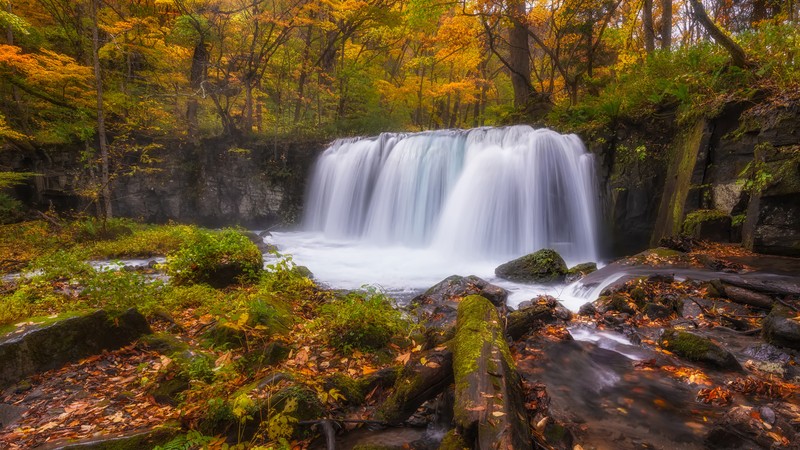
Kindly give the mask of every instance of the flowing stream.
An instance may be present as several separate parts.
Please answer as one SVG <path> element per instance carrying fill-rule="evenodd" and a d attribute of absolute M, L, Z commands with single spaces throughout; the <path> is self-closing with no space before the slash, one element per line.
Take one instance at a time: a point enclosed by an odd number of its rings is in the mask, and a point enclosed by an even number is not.
<path fill-rule="evenodd" d="M 509 303 L 513 306 L 544 292 L 563 299 L 571 309 L 581 305 L 570 305 L 567 286 L 525 286 L 494 279 L 494 268 L 501 263 L 542 248 L 556 249 L 570 265 L 598 259 L 597 228 L 597 193 L 593 159 L 577 136 L 523 126 L 436 131 L 406 134 L 385 133 L 375 138 L 338 139 L 320 156 L 313 171 L 306 203 L 302 232 L 275 233 L 272 240 L 298 263 L 309 267 L 318 280 L 334 288 L 352 289 L 367 284 L 377 284 L 402 300 L 454 274 L 479 276 L 508 288 L 512 293 Z"/>

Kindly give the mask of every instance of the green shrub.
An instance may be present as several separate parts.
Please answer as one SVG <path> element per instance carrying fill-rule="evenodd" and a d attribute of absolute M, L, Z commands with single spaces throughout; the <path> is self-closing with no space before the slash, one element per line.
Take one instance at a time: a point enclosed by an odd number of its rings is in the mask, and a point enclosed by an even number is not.
<path fill-rule="evenodd" d="M 54 292 L 49 283 L 35 280 L 21 286 L 12 293 L 0 296 L 0 325 L 9 325 L 36 316 L 45 316 L 71 309 L 79 309 L 80 305 L 72 297 L 59 293 Z"/>
<path fill-rule="evenodd" d="M 108 240 L 116 239 L 123 236 L 128 236 L 133 234 L 135 223 L 129 219 L 120 218 L 100 219 L 92 217 L 76 221 L 71 224 L 71 229 L 76 242 L 86 242 Z"/>
<path fill-rule="evenodd" d="M 410 324 L 394 306 L 388 297 L 384 294 L 374 291 L 355 292 L 326 304 L 322 305 L 319 310 L 319 316 L 315 321 L 314 326 L 322 330 L 329 344 L 343 351 L 362 350 L 369 351 L 383 348 L 396 336 L 409 330 Z"/>
<path fill-rule="evenodd" d="M 95 271 L 86 261 L 86 253 L 78 250 L 58 250 L 52 253 L 46 254 L 36 259 L 29 265 L 28 272 L 33 275 L 39 280 L 49 281 L 62 280 L 67 280 L 89 275 Z"/>
<path fill-rule="evenodd" d="M 175 284 L 207 283 L 215 287 L 223 287 L 231 284 L 234 280 L 241 281 L 254 280 L 262 269 L 263 261 L 261 252 L 248 238 L 238 231 L 233 229 L 226 229 L 219 232 L 213 232 L 201 231 L 196 234 L 193 240 L 168 256 L 167 266 L 168 272 Z"/>
<path fill-rule="evenodd" d="M 119 236 L 114 240 L 96 242 L 91 250 L 93 256 L 99 258 L 145 257 L 157 255 L 166 255 L 175 251 L 193 241 L 201 231 L 196 226 L 182 225 L 139 225 L 134 228 L 132 235 Z"/>
<path fill-rule="evenodd" d="M 135 307 L 144 314 L 148 314 L 160 308 L 160 289 L 162 282 L 151 280 L 139 273 L 123 270 L 118 271 L 108 270 L 106 271 L 97 271 L 80 281 L 84 287 L 82 294 L 89 306 L 99 308 L 107 308 L 121 310 Z"/>

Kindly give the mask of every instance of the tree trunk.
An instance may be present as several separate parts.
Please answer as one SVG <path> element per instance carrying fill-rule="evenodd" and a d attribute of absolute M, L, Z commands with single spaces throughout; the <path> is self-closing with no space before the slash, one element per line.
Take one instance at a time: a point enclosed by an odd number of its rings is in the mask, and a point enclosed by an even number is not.
<path fill-rule="evenodd" d="M 206 73 L 207 63 L 209 56 L 204 39 L 202 37 L 195 47 L 193 53 L 190 71 L 190 87 L 193 91 L 190 96 L 188 101 L 186 114 L 187 118 L 189 134 L 191 138 L 196 139 L 198 128 L 198 122 L 199 104 L 197 96 L 201 94 L 202 84 L 205 78 Z"/>
<path fill-rule="evenodd" d="M 526 411 L 524 407 L 521 383 L 504 336 L 503 328 L 495 307 L 484 297 L 473 295 L 465 298 L 459 303 L 456 335 L 453 340 L 453 360 L 455 387 L 455 398 L 454 415 L 457 431 L 473 449 L 520 449 L 531 448 L 532 442 Z"/>
<path fill-rule="evenodd" d="M 105 124 L 103 94 L 103 88 L 101 68 L 99 58 L 99 50 L 100 46 L 99 37 L 98 17 L 97 12 L 99 0 L 91 0 L 92 24 L 93 52 L 93 62 L 96 85 L 97 113 L 97 131 L 100 150 L 101 162 L 101 187 L 100 191 L 103 208 L 103 219 L 109 219 L 113 217 L 111 202 L 110 181 L 109 156 Z"/>
<path fill-rule="evenodd" d="M 673 0 L 662 0 L 661 42 L 661 49 L 668 51 L 671 49 L 672 39 L 672 23 L 673 17 L 672 12 Z"/>
<path fill-rule="evenodd" d="M 653 16 L 653 0 L 644 0 L 642 10 L 643 33 L 645 50 L 648 54 L 653 52 L 655 48 L 655 38 Z"/>
<path fill-rule="evenodd" d="M 693 10 L 696 19 L 716 42 L 728 51 L 733 61 L 733 64 L 738 67 L 745 67 L 749 66 L 746 54 L 744 50 L 720 28 L 716 25 L 708 15 L 700 0 L 689 0 Z"/>
<path fill-rule="evenodd" d="M 532 91 L 531 79 L 529 35 L 523 19 L 526 13 L 524 1 L 517 0 L 509 4 L 511 11 L 513 24 L 509 34 L 509 69 L 511 73 L 511 79 L 514 92 L 514 106 L 521 110 L 526 108 Z"/>

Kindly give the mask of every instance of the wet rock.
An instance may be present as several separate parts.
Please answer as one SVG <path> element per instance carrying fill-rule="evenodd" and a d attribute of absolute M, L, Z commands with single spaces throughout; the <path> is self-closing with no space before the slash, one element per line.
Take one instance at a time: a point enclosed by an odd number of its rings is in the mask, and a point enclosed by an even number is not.
<path fill-rule="evenodd" d="M 652 320 L 669 318 L 672 315 L 673 311 L 672 309 L 662 305 L 654 303 L 646 303 L 643 311 L 646 316 Z"/>
<path fill-rule="evenodd" d="M 636 305 L 628 300 L 628 298 L 624 295 L 615 293 L 610 295 L 602 296 L 595 301 L 594 304 L 596 310 L 602 314 L 612 311 L 634 315 L 637 312 Z"/>
<path fill-rule="evenodd" d="M 23 329 L 0 338 L 0 387 L 8 386 L 30 375 L 60 367 L 67 363 L 108 350 L 113 350 L 125 346 L 144 334 L 150 334 L 151 330 L 145 318 L 135 309 L 131 309 L 116 317 L 112 317 L 103 309 L 87 315 L 58 320 L 47 325 L 36 325 Z"/>
<path fill-rule="evenodd" d="M 679 356 L 688 360 L 720 369 L 741 370 L 741 366 L 732 354 L 709 339 L 690 332 L 668 329 L 663 332 L 659 340 L 659 345 L 663 348 Z"/>
<path fill-rule="evenodd" d="M 564 280 L 568 270 L 566 264 L 563 259 L 556 251 L 549 249 L 543 249 L 538 251 L 505 263 L 499 266 L 495 269 L 495 273 L 498 277 L 512 281 L 524 283 L 540 283 L 559 282 Z"/>
<path fill-rule="evenodd" d="M 508 291 L 502 288 L 473 275 L 465 277 L 454 275 L 443 280 L 430 288 L 424 293 L 412 299 L 412 303 L 419 305 L 439 304 L 454 300 L 458 300 L 469 295 L 480 295 L 486 298 L 496 306 L 505 306 L 508 295 Z"/>
<path fill-rule="evenodd" d="M 772 344 L 778 346 L 791 348 L 796 350 L 800 350 L 800 322 L 794 319 L 797 315 L 794 311 L 782 305 L 776 305 L 762 323 L 764 340 Z"/>
<path fill-rule="evenodd" d="M 180 430 L 177 426 L 162 426 L 144 431 L 140 430 L 105 436 L 99 436 L 77 441 L 71 440 L 67 440 L 56 442 L 46 444 L 36 448 L 43 450 L 137 450 L 156 447 L 165 444 L 179 434 Z"/>
<path fill-rule="evenodd" d="M 691 252 L 698 244 L 695 239 L 687 236 L 669 236 L 661 239 L 658 244 L 661 247 L 675 251 L 686 253 Z"/>
<path fill-rule="evenodd" d="M 420 321 L 426 324 L 426 337 L 427 347 L 431 348 L 444 342 L 452 337 L 459 302 L 465 297 L 471 295 L 480 295 L 490 300 L 495 306 L 504 307 L 508 296 L 508 291 L 475 276 L 462 277 L 457 275 L 453 275 L 443 280 L 410 301 L 415 313 L 420 317 Z"/>
<path fill-rule="evenodd" d="M 725 296 L 729 299 L 737 303 L 758 307 L 759 308 L 768 309 L 772 307 L 773 302 L 772 298 L 767 295 L 736 286 L 729 285 L 725 285 L 724 290 Z"/>
<path fill-rule="evenodd" d="M 674 282 L 674 275 L 670 274 L 659 273 L 655 273 L 647 276 L 646 282 L 651 283 L 663 283 L 670 284 Z"/>
<path fill-rule="evenodd" d="M 734 406 L 725 413 L 723 417 L 716 421 L 712 428 L 706 436 L 705 441 L 706 447 L 712 449 L 720 449 L 795 448 L 790 446 L 795 440 L 797 432 L 788 422 L 779 418 L 771 407 L 752 408 L 748 406 Z M 787 439 L 781 443 L 780 438 Z"/>
<path fill-rule="evenodd" d="M 9 428 L 14 425 L 16 421 L 20 419 L 25 411 L 25 408 L 20 407 L 8 404 L 4 404 L 0 403 L 0 430 L 5 428 Z"/>
<path fill-rule="evenodd" d="M 517 340 L 526 334 L 536 329 L 541 327 L 545 324 L 554 322 L 558 319 L 563 320 L 558 317 L 557 307 L 552 306 L 544 303 L 532 304 L 525 308 L 521 308 L 508 314 L 506 321 L 506 332 L 512 340 Z M 566 321 L 570 319 L 568 315 Z M 569 311 L 565 312 L 569 315 Z"/>
<path fill-rule="evenodd" d="M 579 308 L 578 314 L 582 316 L 594 316 L 597 311 L 593 303 L 589 302 L 588 302 L 584 304 Z"/>
<path fill-rule="evenodd" d="M 565 279 L 566 283 L 571 283 L 578 280 L 591 273 L 597 271 L 597 264 L 593 262 L 588 262 L 580 264 L 568 269 Z"/>

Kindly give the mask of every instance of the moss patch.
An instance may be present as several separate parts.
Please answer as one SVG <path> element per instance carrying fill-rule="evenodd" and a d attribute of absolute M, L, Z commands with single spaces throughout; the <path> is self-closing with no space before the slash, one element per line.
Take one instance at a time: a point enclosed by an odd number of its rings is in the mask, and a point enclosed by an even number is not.
<path fill-rule="evenodd" d="M 696 234 L 702 223 L 725 218 L 725 217 L 729 216 L 722 211 L 716 210 L 696 210 L 686 215 L 686 217 L 682 225 L 682 234 L 691 236 Z"/>

